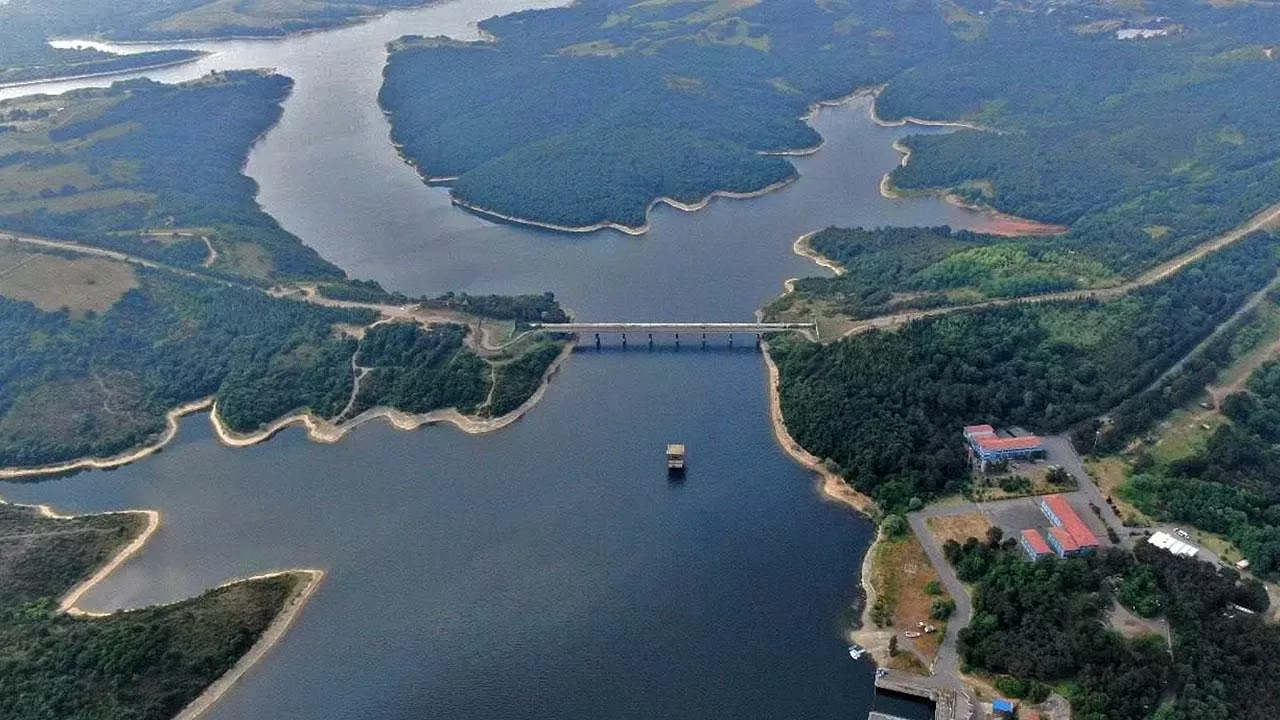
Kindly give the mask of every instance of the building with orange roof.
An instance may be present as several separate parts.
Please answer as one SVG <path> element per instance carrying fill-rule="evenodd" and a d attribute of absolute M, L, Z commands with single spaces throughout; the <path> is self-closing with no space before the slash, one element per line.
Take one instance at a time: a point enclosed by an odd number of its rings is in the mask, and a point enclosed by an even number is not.
<path fill-rule="evenodd" d="M 1044 456 L 1044 449 L 1041 440 L 1038 436 L 1029 434 L 1015 435 L 1008 433 L 999 433 L 992 425 L 970 425 L 963 429 L 964 436 L 969 448 L 970 456 L 984 472 L 988 463 L 1039 457 Z"/>
<path fill-rule="evenodd" d="M 1085 552 L 1093 550 L 1099 547 L 1100 543 L 1096 535 L 1092 532 L 1078 515 L 1064 496 L 1056 494 L 1043 497 L 1040 501 L 1040 509 L 1053 525 L 1069 534 L 1076 548 L 1076 552 Z"/>

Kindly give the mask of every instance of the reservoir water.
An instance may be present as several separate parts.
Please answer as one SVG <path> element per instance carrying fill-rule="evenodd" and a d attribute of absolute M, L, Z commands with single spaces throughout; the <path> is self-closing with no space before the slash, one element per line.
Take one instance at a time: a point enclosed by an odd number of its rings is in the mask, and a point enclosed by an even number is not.
<path fill-rule="evenodd" d="M 89 607 L 105 610 L 180 599 L 232 578 L 281 567 L 323 567 L 330 575 L 282 643 L 207 715 L 211 718 L 405 718 L 863 718 L 871 701 L 871 667 L 849 660 L 843 637 L 872 526 L 817 496 L 813 478 L 778 449 L 768 423 L 763 364 L 752 349 L 583 350 L 557 376 L 545 400 L 518 424 L 490 436 L 468 436 L 444 427 L 408 433 L 368 425 L 334 445 L 316 445 L 294 430 L 250 449 L 220 447 L 201 417 L 187 420 L 177 441 L 160 455 L 121 470 L 0 488 L 5 498 L 79 512 L 146 506 L 163 512 L 163 528 L 143 551 L 84 600 Z M 879 197 L 878 180 L 898 160 L 889 143 L 911 130 L 879 128 L 868 120 L 866 100 L 822 111 L 813 122 L 829 142 L 820 153 L 797 161 L 802 180 L 781 191 L 752 201 L 716 201 L 697 214 L 658 208 L 649 234 L 638 238 L 610 232 L 570 237 L 490 223 L 450 207 L 445 189 L 427 188 L 396 155 L 375 101 L 386 41 L 407 33 L 476 38 L 475 20 L 536 5 L 534 1 L 482 0 L 393 13 L 361 26 L 281 40 L 188 43 L 212 53 L 195 64 L 145 74 L 169 83 L 217 69 L 272 67 L 297 81 L 280 124 L 255 147 L 246 170 L 260 184 L 260 202 L 290 230 L 350 273 L 407 293 L 555 291 L 583 320 L 742 320 L 779 291 L 785 278 L 818 270 L 790 252 L 795 236 L 828 225 L 937 224 L 981 228 L 985 219 L 928 197 L 896 202 Z M 690 468 L 684 483 L 667 482 L 661 449 L 671 440 L 690 446 Z M 0 91 L 2 97 L 108 83 L 95 79 Z"/>

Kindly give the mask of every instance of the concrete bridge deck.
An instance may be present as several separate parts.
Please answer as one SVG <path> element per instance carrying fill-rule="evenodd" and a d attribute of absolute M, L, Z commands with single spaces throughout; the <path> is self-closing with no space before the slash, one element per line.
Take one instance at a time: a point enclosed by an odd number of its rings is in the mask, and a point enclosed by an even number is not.
<path fill-rule="evenodd" d="M 816 326 L 811 323 L 778 323 L 688 322 L 660 323 L 636 322 L 606 323 L 534 323 L 530 325 L 535 329 L 550 332 L 573 333 L 686 333 L 722 334 L 727 333 L 760 334 L 787 332 L 815 332 Z"/>

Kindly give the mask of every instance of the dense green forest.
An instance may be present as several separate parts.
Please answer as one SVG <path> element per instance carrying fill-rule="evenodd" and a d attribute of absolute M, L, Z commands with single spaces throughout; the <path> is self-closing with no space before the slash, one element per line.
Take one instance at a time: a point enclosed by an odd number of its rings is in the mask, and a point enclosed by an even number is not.
<path fill-rule="evenodd" d="M 1176 276 L 1114 300 L 1041 303 L 965 311 L 910 323 L 898 331 L 873 331 L 825 345 L 792 340 L 771 344 L 770 352 L 779 366 L 781 407 L 792 436 L 813 455 L 833 461 L 851 484 L 872 496 L 889 511 L 906 507 L 911 499 L 958 491 L 966 476 L 961 426 L 972 423 L 1017 424 L 1042 432 L 1059 431 L 1104 413 L 1143 389 L 1230 316 L 1248 296 L 1273 278 L 1278 265 L 1272 236 L 1257 234 L 1189 266 Z"/>
<path fill-rule="evenodd" d="M 165 411 L 211 394 L 217 398 L 220 416 L 234 429 L 250 430 L 295 410 L 309 408 L 323 417 L 334 415 L 344 406 L 352 390 L 350 363 L 357 341 L 334 335 L 335 322 L 364 324 L 375 319 L 370 312 L 327 308 L 268 297 L 263 293 L 151 271 L 141 273 L 141 287 L 128 291 L 108 312 L 76 318 L 65 312 L 44 312 L 27 303 L 0 298 L 0 335 L 11 340 L 0 346 L 0 466 L 38 465 L 83 456 L 106 456 L 136 446 L 163 429 Z"/>
<path fill-rule="evenodd" d="M 370 371 L 361 382 L 360 391 L 349 413 L 354 415 L 376 406 L 391 407 L 408 412 L 421 413 L 453 407 L 465 414 L 497 417 L 515 410 L 536 392 L 545 373 L 564 348 L 564 342 L 543 338 L 514 354 L 482 359 L 464 345 L 468 328 L 461 325 L 445 325 L 427 331 L 415 325 L 387 324 L 374 327 L 362 341 L 355 361 Z"/>
<path fill-rule="evenodd" d="M 459 199 L 517 217 L 579 227 L 607 221 L 639 227 L 650 202 L 661 195 L 692 202 L 718 189 L 753 191 L 795 175 L 785 159 L 759 153 L 815 147 L 821 140 L 800 118 L 812 102 L 844 95 L 903 68 L 905 47 L 939 51 L 954 41 L 940 17 L 923 3 L 859 4 L 788 1 L 737 5 L 702 1 L 633 3 L 625 0 L 591 0 L 566 9 L 527 12 L 483 22 L 484 29 L 501 39 L 495 44 L 467 44 L 437 40 L 407 40 L 394 44 L 380 100 L 391 117 L 394 139 L 428 178 L 458 177 L 453 191 Z"/>
<path fill-rule="evenodd" d="M 207 254 L 204 236 L 219 250 L 219 259 L 207 272 L 262 281 L 293 277 L 342 279 L 342 272 L 282 228 L 256 204 L 256 184 L 240 172 L 252 144 L 277 121 L 292 81 L 277 75 L 239 72 L 214 75 L 182 85 L 165 85 L 145 80 L 121 82 L 106 89 L 85 89 L 57 97 L 39 96 L 0 102 L 0 148 L 0 227 L 111 248 L 173 264 L 199 269 Z"/>
<path fill-rule="evenodd" d="M 1010 240 L 1006 238 L 943 227 L 919 227 L 862 229 L 826 228 L 809 239 L 811 250 L 840 264 L 845 270 L 839 276 L 802 278 L 794 282 L 794 291 L 779 298 L 767 310 L 771 313 L 786 313 L 801 303 L 817 301 L 830 305 L 832 310 L 852 318 L 864 318 L 906 309 L 926 308 L 973 302 L 989 298 L 1022 296 L 1105 284 L 1115 278 L 1106 267 L 1081 255 L 1058 249 L 1056 239 Z"/>
<path fill-rule="evenodd" d="M 1280 629 L 1233 605 L 1259 612 L 1269 607 L 1265 589 L 1256 581 L 1241 582 L 1236 572 L 1181 558 L 1141 543 L 1135 557 L 1117 549 L 1079 558 L 1028 563 L 1012 539 L 999 548 L 971 539 L 963 545 L 950 540 L 944 550 L 960 576 L 974 587 L 974 619 L 958 638 L 961 657 L 967 667 L 1003 676 L 996 683 L 1003 691 L 1039 701 L 1051 687 L 1064 682 L 1075 719 L 1106 720 L 1123 717 L 1156 720 L 1258 720 L 1273 717 L 1280 707 Z M 1108 609 L 1117 601 L 1148 615 L 1162 614 L 1172 627 L 1172 656 L 1162 636 L 1150 635 L 1128 640 L 1105 625 Z"/>
<path fill-rule="evenodd" d="M 1130 481 L 1121 490 L 1122 495 L 1145 512 L 1161 520 L 1183 522 L 1228 537 L 1252 563 L 1250 570 L 1262 577 L 1280 577 L 1280 361 L 1264 363 L 1250 378 L 1245 391 L 1228 396 L 1220 409 L 1230 422 L 1215 429 L 1204 449 L 1168 464 L 1157 464 L 1149 458 L 1140 460 Z"/>
<path fill-rule="evenodd" d="M 911 137 L 912 161 L 895 172 L 894 182 L 907 189 L 952 188 L 967 198 L 1020 215 L 1074 226 L 1058 252 L 1079 251 L 1111 273 L 1127 274 L 1168 257 L 1275 202 L 1280 122 L 1265 109 L 1280 99 L 1280 74 L 1265 48 L 1277 18 L 1275 8 L 1249 4 L 1213 8 L 1188 0 L 1158 0 L 1137 6 L 1094 2 L 928 2 L 861 3 L 794 0 L 753 4 L 587 0 L 566 9 L 527 12 L 483 24 L 498 42 L 469 44 L 435 39 L 405 39 L 393 45 L 381 97 L 404 155 L 430 178 L 452 178 L 456 198 L 518 217 L 578 227 L 608 220 L 638 226 L 651 199 L 664 195 L 690 200 L 718 188 L 757 189 L 791 174 L 786 162 L 758 153 L 812 147 L 820 140 L 799 118 L 811 103 L 884 84 L 877 106 L 882 117 L 967 118 L 994 130 Z M 1123 40 L 1116 31 L 1135 27 L 1167 29 L 1165 37 Z"/>
<path fill-rule="evenodd" d="M 28 720 L 169 720 L 235 663 L 259 637 L 305 578 L 300 575 L 284 575 L 225 586 L 180 603 L 94 618 L 77 618 L 56 612 L 58 599 L 138 534 L 147 521 L 140 514 L 117 514 L 55 519 L 40 516 L 34 508 L 0 504 L 0 717 Z"/>
<path fill-rule="evenodd" d="M 0 25 L 22 22 L 38 28 L 40 37 L 103 37 L 116 40 L 150 40 L 229 36 L 278 36 L 293 32 L 338 26 L 383 10 L 426 4 L 420 0 L 250 0 L 235 2 L 212 0 L 63 0 L 53 3 L 36 0 L 10 0 L 0 4 Z"/>
<path fill-rule="evenodd" d="M 11 5 L 0 5 L 0 85 L 54 78 L 120 72 L 131 69 L 192 60 L 200 56 L 199 52 L 187 50 L 166 50 L 117 55 L 89 49 L 56 49 L 48 45 L 46 35 L 40 24 L 29 16 L 12 8 Z"/>
<path fill-rule="evenodd" d="M 407 324 L 384 324 L 371 329 L 361 341 L 335 331 L 336 324 L 365 325 L 376 319 L 372 311 L 333 308 L 272 297 L 258 291 L 155 271 L 139 271 L 139 286 L 128 291 L 105 313 L 46 312 L 29 303 L 0 297 L 0 335 L 13 340 L 0 346 L 0 466 L 34 466 L 86 456 L 107 456 L 137 446 L 163 430 L 165 413 L 176 406 L 210 396 L 216 399 L 219 416 L 233 430 L 252 431 L 290 413 L 307 410 L 326 419 L 340 414 L 354 392 L 352 358 L 369 369 L 351 414 L 380 404 L 415 413 L 455 406 L 464 411 L 498 416 L 523 403 L 535 390 L 564 343 L 548 339 L 484 360 L 464 344 L 465 326 L 449 325 L 427 331 Z M 535 296 L 546 314 L 562 312 L 547 296 Z M 492 405 L 484 404 L 496 379 Z"/>
<path fill-rule="evenodd" d="M 481 317 L 502 320 L 511 320 L 521 323 L 543 322 L 552 323 L 568 322 L 570 318 L 556 300 L 553 292 L 515 296 L 481 295 L 449 292 L 434 298 L 424 298 L 419 301 L 423 306 L 451 310 Z"/>
<path fill-rule="evenodd" d="M 455 407 L 465 414 L 472 414 L 484 401 L 489 390 L 488 368 L 485 362 L 464 347 L 467 328 L 459 325 L 447 325 L 428 332 L 415 325 L 403 324 L 379 325 L 369 331 L 361 344 L 357 362 L 370 370 L 363 380 L 352 415 L 376 406 L 394 407 L 408 412 L 423 413 L 442 408 Z"/>
<path fill-rule="evenodd" d="M 877 106 L 885 116 L 968 117 L 1006 132 L 963 132 L 909 138 L 912 162 L 894 172 L 894 183 L 904 188 L 952 188 L 971 201 L 991 204 L 1005 212 L 1073 226 L 1065 246 L 1085 252 L 1124 274 L 1173 255 L 1277 201 L 1274 190 L 1279 179 L 1280 120 L 1265 109 L 1280 99 L 1280 67 L 1263 49 L 1278 19 L 1274 8 L 1213 9 L 1203 3 L 1149 2 L 1144 8 L 1170 30 L 1168 37 L 1121 41 L 1101 16 L 1075 26 L 1007 16 L 993 20 L 983 37 L 941 62 L 923 62 L 890 81 Z M 1251 102 L 1233 101 L 1243 93 Z"/>

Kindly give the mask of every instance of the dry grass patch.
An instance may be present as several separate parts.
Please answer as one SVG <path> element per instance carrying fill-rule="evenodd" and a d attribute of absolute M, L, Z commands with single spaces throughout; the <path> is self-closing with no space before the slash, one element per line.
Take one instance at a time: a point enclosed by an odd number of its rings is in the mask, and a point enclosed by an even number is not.
<path fill-rule="evenodd" d="M 961 543 L 971 537 L 984 539 L 988 530 L 992 525 L 988 518 L 983 514 L 974 512 L 969 514 L 948 516 L 928 519 L 927 524 L 940 544 L 945 544 L 949 539 Z"/>
<path fill-rule="evenodd" d="M 930 611 L 935 600 L 949 597 L 944 592 L 939 595 L 930 594 L 926 588 L 938 582 L 938 576 L 928 559 L 918 539 L 913 535 L 903 539 L 883 541 L 877 544 L 871 570 L 872 582 L 876 592 L 876 602 L 872 612 L 872 619 L 882 623 L 886 617 L 889 623 L 899 634 L 899 654 L 909 654 L 912 650 L 926 665 L 935 657 L 945 629 L 944 624 L 930 620 Z M 910 631 L 919 631 L 921 622 L 938 625 L 938 632 L 923 634 L 920 638 L 910 639 L 900 634 Z"/>
<path fill-rule="evenodd" d="M 99 313 L 107 312 L 127 291 L 140 286 L 134 267 L 126 263 L 99 257 L 68 257 L 29 251 L 10 241 L 0 241 L 0 295 L 15 300 L 31 302 L 44 311 L 55 312 L 65 308 L 75 316 L 81 316 L 88 311 Z"/>
<path fill-rule="evenodd" d="M 40 198 L 24 200 L 8 201 L 0 203 L 0 215 L 13 215 L 44 210 L 53 214 L 62 214 L 90 210 L 114 208 L 130 204 L 151 205 L 155 196 L 138 191 L 118 189 L 83 192 L 50 198 Z"/>
<path fill-rule="evenodd" d="M 1118 489 L 1128 481 L 1128 463 L 1120 458 L 1110 457 L 1098 459 L 1087 459 L 1084 463 L 1086 470 L 1104 495 L 1111 498 L 1122 521 L 1131 526 L 1148 526 L 1153 520 L 1135 506 L 1123 499 Z M 1130 523 L 1131 518 L 1135 523 Z"/>
<path fill-rule="evenodd" d="M 217 261 L 213 263 L 214 268 L 247 277 L 267 279 L 270 275 L 272 266 L 270 255 L 260 247 L 249 243 L 231 242 L 222 242 L 213 237 L 214 245 L 218 253 Z"/>

